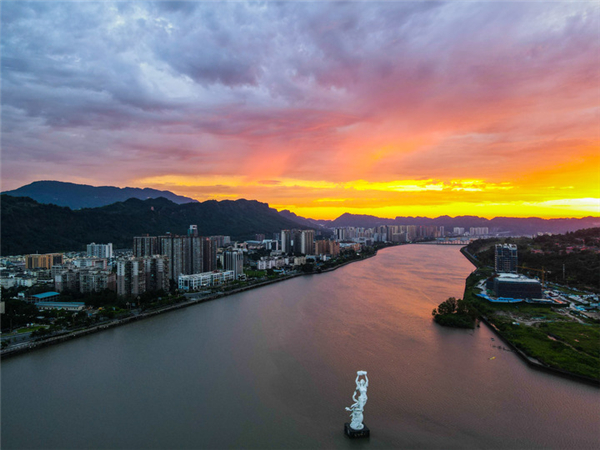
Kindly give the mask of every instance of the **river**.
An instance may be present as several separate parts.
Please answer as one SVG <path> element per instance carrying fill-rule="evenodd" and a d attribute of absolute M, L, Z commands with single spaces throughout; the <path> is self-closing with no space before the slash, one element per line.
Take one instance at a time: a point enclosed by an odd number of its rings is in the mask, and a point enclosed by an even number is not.
<path fill-rule="evenodd" d="M 325 274 L 301 277 L 173 312 L 8 359 L 2 362 L 2 448 L 146 448 L 488 448 L 492 449 L 541 448 L 596 448 L 600 442 L 600 392 L 597 388 L 530 369 L 512 353 L 498 349 L 493 333 L 484 326 L 474 331 L 443 328 L 432 323 L 431 310 L 449 296 L 462 297 L 465 279 L 473 268 L 455 246 L 407 245 L 381 250 L 377 256 Z M 349 417 L 344 407 L 351 405 L 357 370 L 367 370 L 370 381 L 364 419 L 372 434 L 368 440 L 349 440 L 342 431 Z"/>

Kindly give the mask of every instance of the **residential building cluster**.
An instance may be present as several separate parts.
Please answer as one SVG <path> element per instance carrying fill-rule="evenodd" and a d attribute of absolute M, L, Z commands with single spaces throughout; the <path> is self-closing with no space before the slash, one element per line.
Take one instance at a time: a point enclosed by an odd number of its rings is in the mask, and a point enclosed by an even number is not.
<path fill-rule="evenodd" d="M 451 235 L 458 236 L 485 236 L 489 235 L 489 227 L 470 227 L 468 232 L 466 232 L 464 227 L 454 227 Z"/>
<path fill-rule="evenodd" d="M 181 274 L 185 275 L 206 272 L 216 270 L 217 266 L 217 248 L 219 239 L 199 236 L 196 225 L 191 225 L 186 236 L 168 234 L 161 236 L 138 236 L 133 238 L 133 255 L 137 258 L 149 257 L 159 255 L 166 257 L 168 261 L 168 269 L 171 279 L 176 281 Z"/>
<path fill-rule="evenodd" d="M 75 292 L 87 293 L 106 289 L 115 290 L 116 286 L 116 276 L 108 266 L 106 259 L 101 259 L 93 262 L 98 264 L 78 264 L 77 260 L 68 264 L 56 265 L 51 270 L 51 274 L 54 281 L 54 289 L 59 292 L 67 290 Z"/>
<path fill-rule="evenodd" d="M 334 228 L 334 236 L 336 241 L 353 241 L 363 243 L 369 245 L 375 242 L 385 242 L 404 243 L 424 239 L 431 239 L 444 237 L 444 226 L 410 225 L 381 225 L 372 228 L 356 227 L 340 227 Z"/>
<path fill-rule="evenodd" d="M 123 296 L 137 296 L 147 291 L 156 291 L 160 290 L 169 291 L 170 283 L 168 258 L 156 255 L 139 258 L 120 260 L 116 262 L 116 290 L 118 295 Z"/>
<path fill-rule="evenodd" d="M 315 255 L 325 255 L 336 256 L 340 254 L 340 243 L 336 241 L 320 239 L 315 242 Z"/>
<path fill-rule="evenodd" d="M 469 234 L 472 236 L 485 236 L 489 234 L 489 228 L 487 227 L 471 227 L 469 230 Z"/>
<path fill-rule="evenodd" d="M 112 243 L 91 243 L 87 245 L 85 254 L 65 254 L 57 253 L 24 255 L 3 268 L 0 283 L 5 288 L 20 286 L 30 287 L 43 282 L 58 292 L 69 291 L 87 293 L 107 289 L 112 290 L 123 296 L 137 296 L 147 291 L 166 290 L 175 287 L 185 290 L 193 290 L 200 286 L 212 286 L 234 280 L 245 279 L 244 267 L 250 265 L 259 270 L 292 270 L 311 261 L 325 260 L 337 256 L 344 251 L 360 251 L 363 246 L 381 242 L 401 243 L 444 237 L 444 227 L 419 225 L 383 225 L 369 228 L 361 227 L 338 227 L 334 229 L 332 239 L 325 238 L 312 229 L 287 229 L 273 235 L 271 240 L 263 233 L 257 233 L 254 240 L 233 244 L 229 236 L 199 236 L 197 225 L 191 225 L 185 235 L 167 234 L 158 236 L 142 235 L 133 238 L 132 251 L 125 255 L 115 252 Z M 473 228 L 469 229 L 471 235 L 486 235 L 487 228 Z M 454 228 L 454 234 L 466 234 L 464 228 Z M 257 251 L 261 256 L 248 257 Z"/>

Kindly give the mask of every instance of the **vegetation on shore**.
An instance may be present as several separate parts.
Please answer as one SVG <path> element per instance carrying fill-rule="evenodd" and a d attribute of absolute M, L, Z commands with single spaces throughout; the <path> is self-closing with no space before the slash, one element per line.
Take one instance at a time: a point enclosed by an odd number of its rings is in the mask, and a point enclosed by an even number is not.
<path fill-rule="evenodd" d="M 569 294 L 584 291 L 600 292 L 600 228 L 591 228 L 559 235 L 545 235 L 532 238 L 497 238 L 476 240 L 463 249 L 463 253 L 479 268 L 467 278 L 463 299 L 472 309 L 492 326 L 500 336 L 527 356 L 550 368 L 595 380 L 600 382 L 600 321 L 586 318 L 566 306 L 529 304 L 524 302 L 514 304 L 492 303 L 474 294 L 476 284 L 492 275 L 494 262 L 494 246 L 498 243 L 512 243 L 518 246 L 520 272 L 527 274 L 526 267 L 545 271 L 545 281 L 562 284 L 557 289 Z M 536 271 L 530 275 L 540 275 Z"/>
<path fill-rule="evenodd" d="M 0 203 L 2 219 L 0 252 L 3 256 L 66 251 L 83 251 L 90 242 L 113 243 L 114 248 L 131 248 L 133 236 L 148 234 L 158 236 L 170 232 L 174 234 L 186 234 L 189 224 L 197 224 L 200 235 L 228 235 L 235 239 L 253 239 L 257 233 L 272 233 L 291 228 L 306 228 L 301 225 L 284 217 L 264 203 L 241 199 L 234 201 L 227 200 L 196 203 L 176 204 L 164 198 L 141 200 L 133 198 L 103 207 L 75 210 L 50 204 L 41 204 L 27 197 L 14 197 L 2 194 Z"/>
<path fill-rule="evenodd" d="M 560 283 L 572 287 L 600 293 L 600 232 L 600 228 L 590 228 L 558 235 L 544 235 L 533 238 L 500 238 L 480 239 L 472 242 L 466 248 L 467 252 L 471 254 L 481 266 L 494 266 L 494 244 L 503 243 L 517 244 L 518 248 L 518 256 L 519 266 L 536 269 L 528 275 L 539 276 L 538 270 L 545 270 L 545 281 Z M 523 273 L 528 274 L 527 269 L 519 269 Z"/>
<path fill-rule="evenodd" d="M 600 324 L 596 321 L 573 317 L 567 309 L 548 306 L 542 306 L 525 303 L 512 304 L 492 303 L 475 295 L 474 286 L 492 272 L 484 269 L 476 271 L 467 278 L 464 300 L 473 311 L 486 319 L 491 326 L 507 341 L 528 356 L 548 367 L 600 381 Z"/>
<path fill-rule="evenodd" d="M 433 309 L 432 314 L 436 323 L 445 326 L 475 329 L 476 319 L 476 315 L 473 310 L 469 306 L 466 301 L 452 297 L 450 297 L 439 305 L 438 307 Z"/>

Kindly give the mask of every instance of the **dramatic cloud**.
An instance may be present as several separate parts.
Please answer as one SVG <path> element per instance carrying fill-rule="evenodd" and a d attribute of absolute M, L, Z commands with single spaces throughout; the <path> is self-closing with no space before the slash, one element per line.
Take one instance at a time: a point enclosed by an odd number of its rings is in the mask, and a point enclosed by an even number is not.
<path fill-rule="evenodd" d="M 152 186 L 200 199 L 250 197 L 306 215 L 329 218 L 345 211 L 399 215 L 405 214 L 556 215 L 597 214 L 600 183 L 599 167 L 600 53 L 600 8 L 597 2 L 151 2 L 38 2 L 4 1 L 1 8 L 2 190 L 11 189 L 41 178 L 97 184 Z"/>

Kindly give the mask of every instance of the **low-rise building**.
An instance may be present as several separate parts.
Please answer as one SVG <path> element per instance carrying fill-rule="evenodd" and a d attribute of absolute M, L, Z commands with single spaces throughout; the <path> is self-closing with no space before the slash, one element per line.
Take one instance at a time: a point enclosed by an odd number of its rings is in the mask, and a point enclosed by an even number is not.
<path fill-rule="evenodd" d="M 515 274 L 501 273 L 494 280 L 493 284 L 496 297 L 501 298 L 526 299 L 542 299 L 543 297 L 541 283 L 537 280 L 531 279 L 524 276 Z"/>
<path fill-rule="evenodd" d="M 81 302 L 39 302 L 34 305 L 40 310 L 55 310 L 76 311 L 82 311 L 85 307 L 85 303 Z"/>
<path fill-rule="evenodd" d="M 36 304 L 41 303 L 50 302 L 56 299 L 60 296 L 60 293 L 52 291 L 51 291 L 39 294 L 35 294 L 25 298 L 28 303 L 34 303 Z"/>
<path fill-rule="evenodd" d="M 223 272 L 207 272 L 198 274 L 186 275 L 180 275 L 178 279 L 178 287 L 180 290 L 193 291 L 206 287 L 217 286 L 236 279 L 234 271 L 225 271 Z"/>

